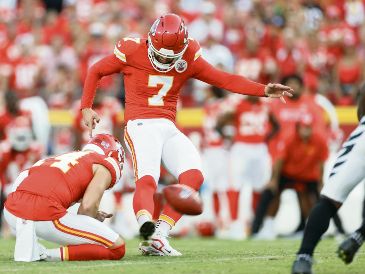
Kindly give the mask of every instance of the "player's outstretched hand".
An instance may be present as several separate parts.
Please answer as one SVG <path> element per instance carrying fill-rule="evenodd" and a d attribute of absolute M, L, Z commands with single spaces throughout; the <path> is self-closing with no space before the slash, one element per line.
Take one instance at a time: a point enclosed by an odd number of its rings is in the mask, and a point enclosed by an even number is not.
<path fill-rule="evenodd" d="M 95 219 L 100 220 L 98 221 L 103 222 L 106 218 L 110 218 L 114 215 L 113 214 L 109 214 L 105 212 L 101 211 L 98 211 L 95 217 Z"/>
<path fill-rule="evenodd" d="M 281 84 L 277 84 L 269 83 L 265 88 L 265 95 L 271 98 L 279 98 L 283 103 L 287 103 L 286 102 L 284 97 L 287 96 L 291 97 L 293 92 L 293 89 L 287 86 Z"/>
<path fill-rule="evenodd" d="M 82 112 L 83 120 L 84 124 L 88 127 L 89 131 L 89 136 L 92 137 L 92 130 L 95 129 L 96 123 L 99 123 L 100 119 L 98 115 L 93 109 L 89 108 L 85 108 L 81 110 Z"/>

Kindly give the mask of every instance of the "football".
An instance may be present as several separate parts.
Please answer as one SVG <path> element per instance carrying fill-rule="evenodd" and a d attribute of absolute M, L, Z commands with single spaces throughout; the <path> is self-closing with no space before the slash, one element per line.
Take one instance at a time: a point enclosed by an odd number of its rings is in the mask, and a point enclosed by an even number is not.
<path fill-rule="evenodd" d="M 198 215 L 202 213 L 203 209 L 203 204 L 197 191 L 196 191 L 188 186 L 179 184 L 175 184 L 166 187 L 163 189 L 163 193 L 166 200 L 175 210 L 183 214 L 190 215 Z"/>

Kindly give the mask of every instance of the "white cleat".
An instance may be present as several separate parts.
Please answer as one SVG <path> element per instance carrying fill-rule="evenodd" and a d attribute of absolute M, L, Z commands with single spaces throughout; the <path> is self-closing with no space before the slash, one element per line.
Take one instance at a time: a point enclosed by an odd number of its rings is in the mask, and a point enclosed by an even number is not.
<path fill-rule="evenodd" d="M 164 236 L 159 233 L 155 233 L 151 236 L 151 240 L 147 242 L 145 241 L 140 243 L 139 248 L 143 255 L 158 256 L 181 256 L 182 254 L 178 251 L 171 247 L 168 240 L 166 236 Z"/>

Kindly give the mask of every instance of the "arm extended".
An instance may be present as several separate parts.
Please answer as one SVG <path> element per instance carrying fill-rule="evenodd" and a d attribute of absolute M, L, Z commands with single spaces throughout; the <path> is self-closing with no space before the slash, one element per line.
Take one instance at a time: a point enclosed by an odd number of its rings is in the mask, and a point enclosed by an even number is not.
<path fill-rule="evenodd" d="M 87 108 L 91 108 L 92 106 L 98 84 L 98 83 L 102 77 L 116 73 L 120 73 L 123 69 L 123 65 L 114 55 L 110 55 L 103 58 L 88 69 L 87 75 L 85 80 L 83 92 L 81 100 L 81 109 Z"/>

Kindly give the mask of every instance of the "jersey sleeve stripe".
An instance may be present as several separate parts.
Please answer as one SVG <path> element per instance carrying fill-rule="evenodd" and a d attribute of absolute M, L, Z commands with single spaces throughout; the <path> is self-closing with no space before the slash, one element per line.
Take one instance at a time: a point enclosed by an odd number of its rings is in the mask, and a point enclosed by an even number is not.
<path fill-rule="evenodd" d="M 194 61 L 198 59 L 202 54 L 202 49 L 201 48 L 195 53 L 194 60 Z"/>
<path fill-rule="evenodd" d="M 64 233 L 83 238 L 91 240 L 99 243 L 103 245 L 104 246 L 109 247 L 113 246 L 113 242 L 110 241 L 106 239 L 99 235 L 98 235 L 88 232 L 72 228 L 67 226 L 63 224 L 58 220 L 54 220 L 53 223 L 56 229 Z"/>
<path fill-rule="evenodd" d="M 135 150 L 132 142 L 127 130 L 127 128 L 125 128 L 125 135 L 124 135 L 126 142 L 128 145 L 130 149 L 132 156 L 133 169 L 134 169 L 135 180 L 138 180 L 138 168 L 136 158 Z"/>
<path fill-rule="evenodd" d="M 115 46 L 114 51 L 115 56 L 119 59 L 124 62 L 126 62 L 126 57 L 124 53 L 120 52 L 118 48 L 116 47 L 118 46 Z"/>

